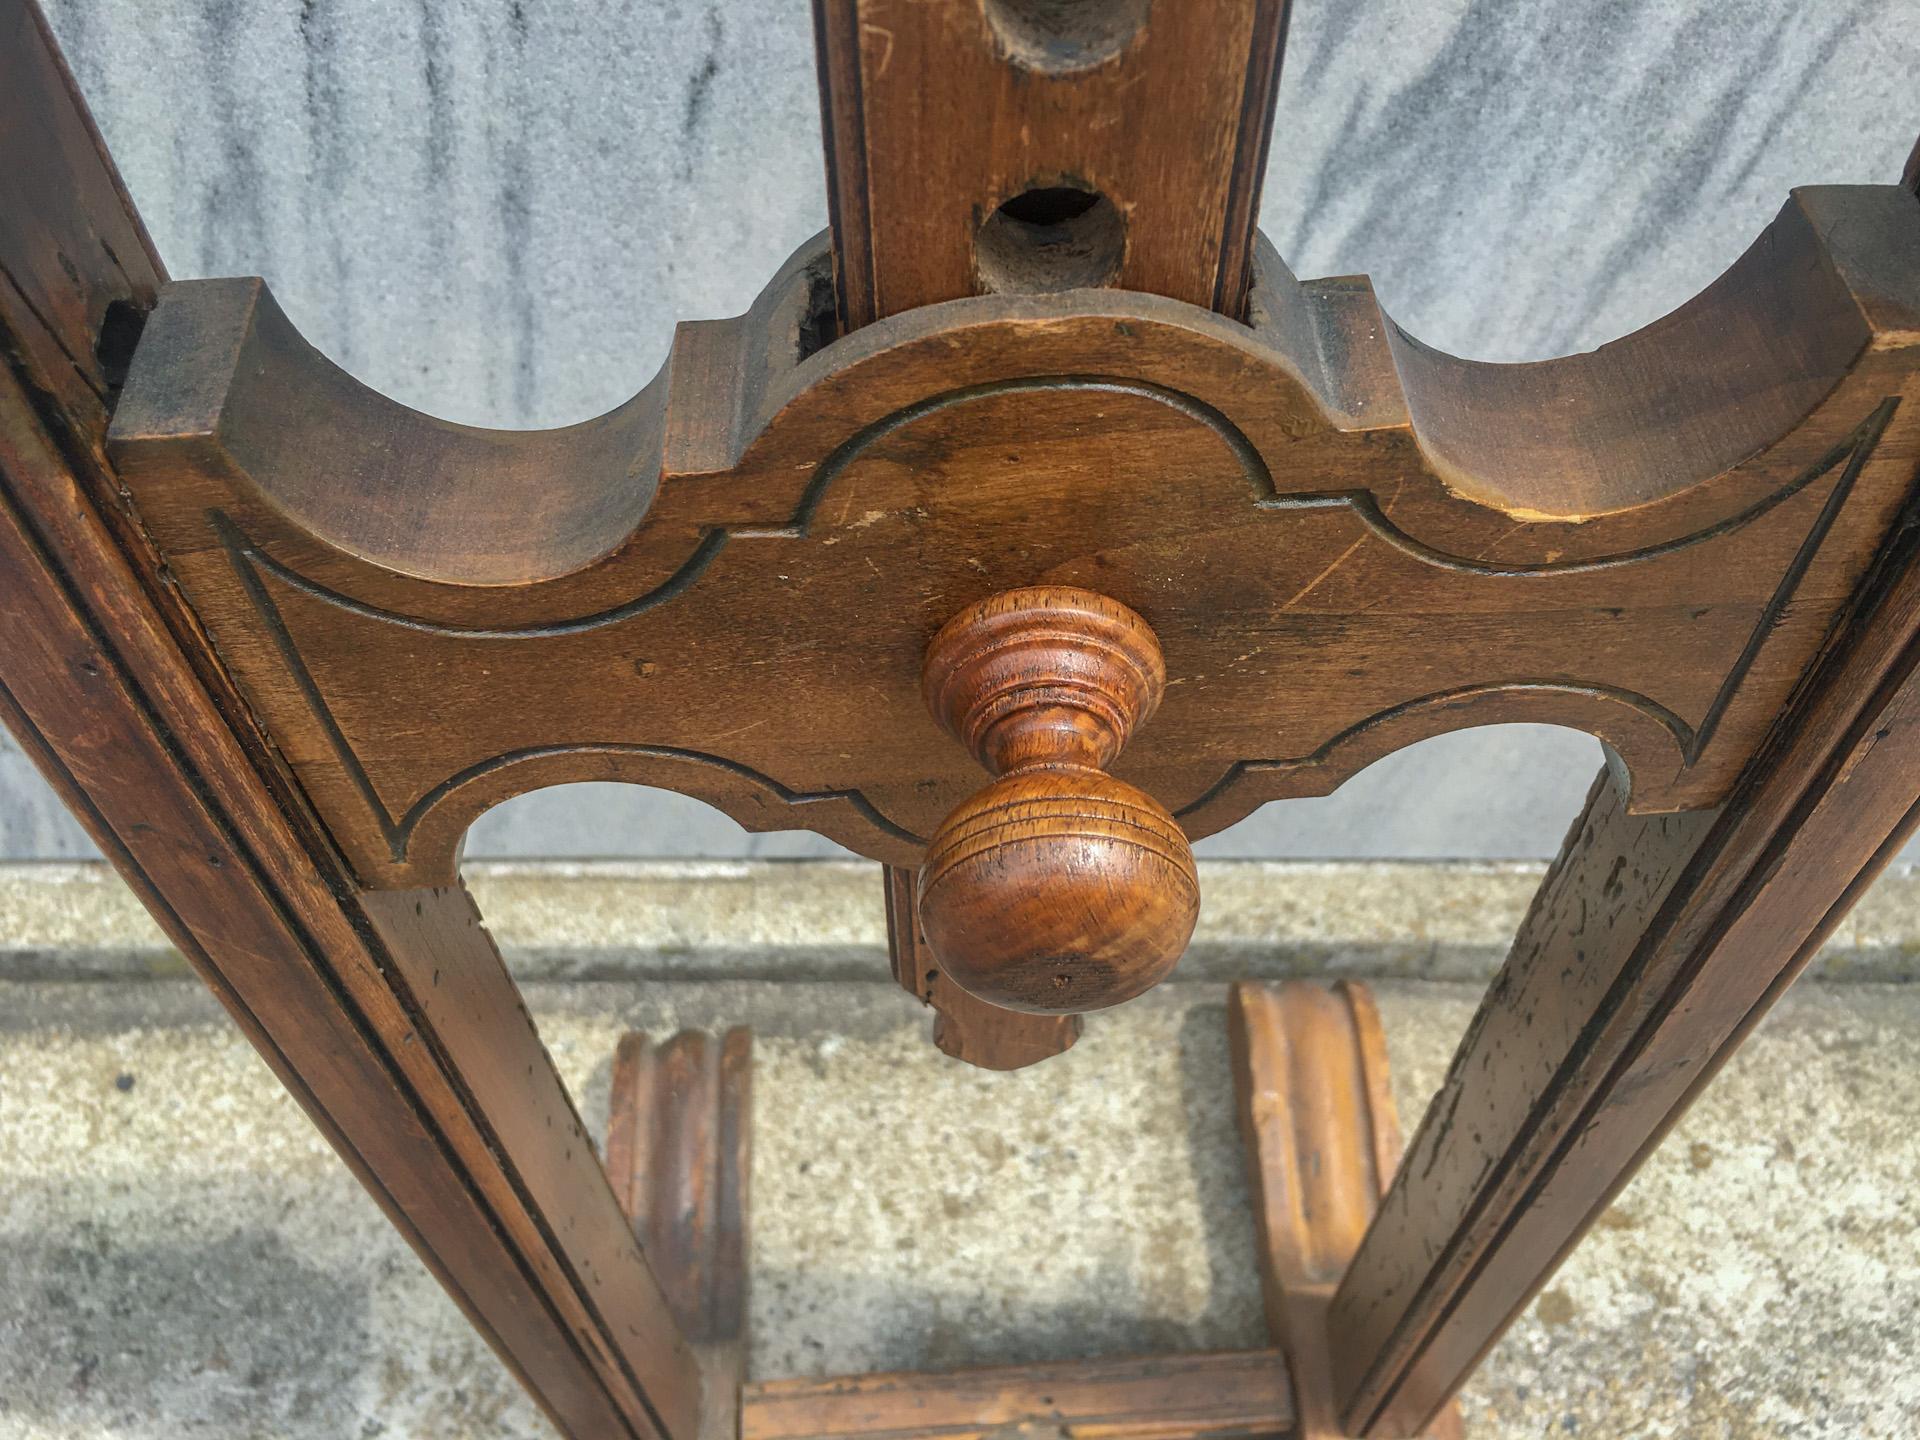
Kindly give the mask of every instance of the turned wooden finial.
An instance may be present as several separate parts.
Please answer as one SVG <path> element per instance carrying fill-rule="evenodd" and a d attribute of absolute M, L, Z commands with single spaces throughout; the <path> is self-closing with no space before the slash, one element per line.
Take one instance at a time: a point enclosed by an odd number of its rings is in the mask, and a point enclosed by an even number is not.
<path fill-rule="evenodd" d="M 1157 639 L 1138 614 L 1109 598 L 1071 587 L 1035 587 L 1005 592 L 970 607 L 941 628 L 929 648 L 923 673 L 923 691 L 933 715 L 998 778 L 949 813 L 933 837 L 917 882 L 922 928 L 944 972 L 961 987 L 996 1006 L 1031 1012 L 1080 1012 L 1115 1005 L 1142 993 L 1163 978 L 1184 952 L 1198 915 L 1198 886 L 1190 845 L 1171 813 L 1142 791 L 1105 773 L 1131 734 L 1155 710 L 1165 687 L 1165 666 Z"/>

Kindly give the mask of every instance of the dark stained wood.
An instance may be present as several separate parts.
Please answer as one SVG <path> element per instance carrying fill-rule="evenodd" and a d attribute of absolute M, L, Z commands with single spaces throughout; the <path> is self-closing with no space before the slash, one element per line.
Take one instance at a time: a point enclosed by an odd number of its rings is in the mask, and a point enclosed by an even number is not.
<path fill-rule="evenodd" d="M 3 339 L 15 372 L 46 388 L 49 413 L 68 415 L 92 430 L 104 429 L 104 407 L 122 379 L 140 315 L 150 310 L 166 274 L 42 17 L 30 0 L 7 0 L 0 4 L 0 207 L 0 262 L 5 278 L 0 304 L 10 315 Z M 105 360 L 98 350 L 112 308 L 116 320 Z M 77 427 L 71 438 L 85 443 Z"/>
<path fill-rule="evenodd" d="M 1894 186 L 1801 190 L 1749 258 L 1674 318 L 1594 354 L 1532 366 L 1478 366 L 1419 351 L 1351 281 L 1302 286 L 1267 265 L 1248 328 L 1164 298 L 1111 291 L 962 301 L 877 322 L 800 362 L 810 251 L 743 321 L 685 327 L 645 423 L 623 414 L 569 430 L 503 438 L 415 417 L 365 392 L 301 343 L 255 281 L 172 286 L 148 326 L 112 430 L 116 462 L 182 588 L 364 881 L 401 887 L 446 881 L 471 818 L 501 798 L 560 780 L 621 779 L 693 793 L 752 828 L 810 827 L 886 864 L 915 865 L 937 823 L 978 786 L 978 772 L 923 709 L 920 664 L 933 633 L 969 603 L 1036 582 L 1097 590 L 1142 615 L 1166 653 L 1167 699 L 1114 767 L 1201 837 L 1275 798 L 1325 793 L 1362 765 L 1418 738 L 1470 724 L 1531 720 L 1587 728 L 1624 757 L 1640 813 L 1722 802 L 1880 546 L 1920 455 L 1920 408 L 1900 401 L 1920 353 L 1920 200 Z M 549 474 L 593 500 L 534 526 L 518 519 Z"/>
<path fill-rule="evenodd" d="M 908 50 L 929 68 L 916 78 L 898 46 L 901 17 L 856 0 L 815 0 L 814 9 L 829 195 L 835 329 L 842 335 L 902 308 L 960 298 L 1021 280 L 1040 291 L 1093 280 L 1157 291 L 1242 318 L 1253 273 L 1257 213 L 1288 13 L 1286 0 L 1261 0 L 1226 12 L 1151 15 L 1143 2 L 1088 7 L 992 2 L 976 16 L 922 11 L 906 20 Z M 889 943 L 895 977 L 935 1010 L 934 1041 L 944 1053 L 988 1069 L 1022 1068 L 1068 1048 L 1080 1034 L 1079 1020 L 1027 1015 L 988 1004 L 950 981 L 925 943 L 910 872 L 886 867 Z M 1242 104 L 1227 166 L 1210 166 L 1204 150 L 1225 134 L 1226 108 L 1208 109 L 1188 127 L 1130 125 L 1140 79 L 1180 52 L 1199 57 L 1246 21 Z M 1048 217 L 1019 212 L 988 218 L 1017 181 L 1042 183 L 1041 201 L 1079 211 Z M 1143 206 L 1109 193 L 1089 207 L 1095 172 L 1152 198 Z M 868 111 L 882 115 L 885 151 L 870 170 Z M 956 174 L 913 173 L 937 153 Z M 1074 130 L 1092 114 L 1104 120 L 1098 140 Z M 1217 245 L 1202 234 L 1215 206 L 1221 210 Z M 1066 156 L 1097 152 L 1100 164 L 1068 168 Z M 810 270 L 809 294 L 817 313 L 820 270 Z M 1232 91 L 1210 75 L 1209 101 Z M 935 87 L 918 96 L 902 88 L 902 79 Z M 965 75 L 956 75 L 950 63 L 964 52 Z M 926 248 L 930 225 L 939 235 L 935 252 Z M 943 31 L 930 48 L 920 32 Z M 985 239 L 989 274 L 978 264 Z M 949 92 L 956 104 L 928 103 Z M 1029 157 L 1049 156 L 1041 171 Z M 984 183 L 990 196 L 965 190 Z"/>
<path fill-rule="evenodd" d="M 1073 285 L 1113 285 L 1171 297 L 1237 319 L 1244 313 L 1260 194 L 1288 11 L 1286 0 L 1232 0 L 1206 5 L 1000 0 L 902 7 L 875 0 L 814 0 L 841 327 L 848 331 L 916 307 L 992 290 L 1055 291 Z"/>
<path fill-rule="evenodd" d="M 695 1408 L 697 1393 L 673 1391 L 678 1339 L 648 1298 L 646 1278 L 632 1244 L 603 1248 L 591 1222 L 612 1204 L 590 1162 L 591 1153 L 523 1016 L 464 1014 L 457 1034 L 443 1033 L 440 997 L 423 998 L 401 978 L 413 956 L 382 943 L 380 911 L 418 904 L 412 928 L 448 966 L 448 994 L 505 974 L 461 893 L 365 895 L 333 867 L 300 877 L 313 836 L 291 826 L 268 790 L 250 798 L 222 715 L 184 688 L 190 675 L 127 572 L 84 575 L 78 565 L 117 559 L 104 549 L 52 558 L 24 529 L 13 487 L 60 480 L 59 460 L 24 426 L 25 396 L 0 386 L 0 474 L 8 488 L 0 551 L 7 578 L 8 647 L 0 668 L 6 722 L 143 900 L 449 1290 L 567 1433 L 656 1434 L 630 1371 L 655 1379 L 658 1401 Z M 477 1068 L 519 1081 L 483 1116 L 469 1090 Z M 533 1142 L 513 1156 L 495 1152 L 488 1132 L 502 1128 Z M 69 586 L 84 584 L 99 607 L 74 605 Z M 609 1332 L 612 1316 L 646 1325 Z"/>
<path fill-rule="evenodd" d="M 683 1427 L 698 1423 L 703 1389 L 674 1310 L 612 1191 L 590 1138 L 467 891 L 458 885 L 441 890 L 366 892 L 359 897 L 367 923 L 385 951 L 389 983 L 409 991 L 424 1039 L 441 1051 L 476 1127 L 485 1134 L 543 1225 L 558 1238 L 565 1264 L 585 1293 L 582 1320 L 608 1333 L 619 1368 L 638 1382 L 661 1423 Z"/>
<path fill-rule="evenodd" d="M 1919 786 L 1920 197 L 1906 184 L 1802 190 L 1728 274 L 1670 317 L 1595 353 L 1521 367 L 1457 361 L 1399 331 L 1360 279 L 1299 283 L 1251 230 L 1286 14 L 1283 3 L 818 0 L 833 239 L 803 248 L 740 319 L 683 326 L 662 375 L 601 421 L 525 435 L 446 425 L 377 397 L 307 347 L 258 280 L 167 285 L 35 13 L 0 0 L 0 713 L 378 1200 L 566 1434 L 669 1440 L 1025 1431 L 1128 1437 L 1291 1433 L 1322 1434 L 1406 1435 L 1427 1422 L 1914 826 Z M 1163 971 L 1191 922 L 1186 844 L 1279 797 L 1325 793 L 1372 759 L 1439 730 L 1516 719 L 1572 724 L 1603 737 L 1615 756 L 1399 1171 L 1378 1026 L 1363 992 L 1241 991 L 1235 1025 L 1273 1323 L 1298 1378 L 1271 1352 L 763 1385 L 739 1395 L 744 1301 L 746 1041 L 621 1053 L 609 1184 L 455 872 L 460 836 L 486 806 L 543 784 L 604 777 L 682 789 L 758 828 L 813 827 L 888 865 L 896 971 L 936 1006 L 949 1053 L 1007 1068 L 1064 1049 L 1075 1021 L 991 1007 L 955 984 L 1027 1006 L 1119 1000 Z M 1046 817 L 1148 835 L 1146 871 L 1074 873 L 1087 848 L 1059 822 L 1010 827 L 936 714 Z M 965 645 L 922 677 L 924 655 L 956 615 Z M 922 905 L 899 887 L 935 835 Z M 1001 628 L 1038 586 L 1040 632 Z"/>
<path fill-rule="evenodd" d="M 1355 982 L 1266 984 L 1241 981 L 1230 991 L 1229 1028 L 1240 1124 L 1247 1161 L 1269 1333 L 1284 1352 L 1291 1375 L 1300 1440 L 1338 1440 L 1348 1434 L 1339 1419 L 1326 1315 L 1340 1280 L 1359 1245 L 1400 1162 L 1401 1138 L 1391 1091 L 1384 1037 L 1370 990 Z M 1455 1440 L 1463 1432 L 1457 1406 L 1450 1406 L 1423 1432 L 1433 1440 Z"/>
<path fill-rule="evenodd" d="M 716 1038 L 701 1032 L 682 1032 L 656 1048 L 642 1033 L 625 1036 L 616 1053 L 607 1160 L 608 1172 L 684 1332 L 695 1341 L 737 1343 L 744 1334 L 746 1301 L 747 1183 L 750 1168 L 751 1034 L 737 1027 Z"/>
<path fill-rule="evenodd" d="M 1006 1010 L 972 996 L 945 976 L 921 932 L 915 895 L 916 873 L 910 869 L 883 866 L 890 953 L 895 980 L 934 1011 L 933 1039 L 937 1048 L 951 1057 L 980 1068 L 1004 1071 L 1022 1069 L 1070 1049 L 1083 1031 L 1079 1014 L 1049 1015 Z"/>
<path fill-rule="evenodd" d="M 516 1009 L 481 1022 L 457 1012 L 505 977 L 462 892 L 370 897 L 359 889 L 269 752 L 130 520 L 102 453 L 107 412 L 134 329 L 162 277 L 36 12 L 17 0 L 0 8 L 0 537 L 0 716 L 268 1062 L 469 1317 L 566 1435 L 691 1436 L 698 1420 L 697 1373 L 647 1275 L 537 1040 Z M 439 994 L 415 964 L 430 949 L 438 959 Z M 517 1134 L 514 1154 L 496 1148 L 501 1134 Z M 494 1071 L 517 1079 L 505 1095 Z M 611 1248 L 598 1219 L 614 1220 Z M 484 1114 L 475 1095 L 494 1090 Z"/>
<path fill-rule="evenodd" d="M 1198 917 L 1199 893 L 1192 852 L 1176 820 L 1150 796 L 1104 772 L 1163 698 L 1166 676 L 1159 644 L 1140 616 L 1102 595 L 1067 587 L 1029 587 L 993 596 L 958 613 L 931 641 L 922 675 L 928 711 L 996 778 L 950 812 L 931 839 L 915 890 L 920 926 L 945 975 L 968 993 L 1009 1010 L 1073 1014 L 1121 1003 L 1159 983 L 1183 954 Z"/>
<path fill-rule="evenodd" d="M 622 1039 L 615 1056 L 607 1148 L 607 1173 L 681 1328 L 702 1358 L 710 1398 L 702 1422 L 702 1440 L 732 1440 L 737 1433 L 739 1390 L 745 1377 L 752 1052 L 750 1032 L 734 1028 L 721 1037 L 684 1031 L 656 1048 L 644 1034 L 630 1033 Z"/>
<path fill-rule="evenodd" d="M 1630 815 L 1616 773 L 1603 771 L 1411 1145 L 1409 1160 L 1342 1282 L 1330 1322 L 1344 1421 L 1353 1435 L 1404 1435 L 1456 1389 L 1846 913 L 1920 821 L 1920 570 L 1915 563 L 1920 509 L 1911 502 L 1824 660 L 1735 794 L 1719 810 L 1669 817 Z"/>
<path fill-rule="evenodd" d="M 1295 1433 L 1285 1358 L 1273 1350 L 1093 1360 L 951 1372 L 884 1374 L 762 1382 L 745 1387 L 740 1440 L 984 1440 L 1029 1436 L 1037 1440 L 1273 1440 Z"/>

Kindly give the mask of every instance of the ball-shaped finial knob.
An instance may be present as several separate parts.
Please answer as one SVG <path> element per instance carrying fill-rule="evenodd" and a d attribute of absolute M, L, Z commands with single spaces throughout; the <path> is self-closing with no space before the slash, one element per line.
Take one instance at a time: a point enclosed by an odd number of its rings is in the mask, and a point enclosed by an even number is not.
<path fill-rule="evenodd" d="M 1080 1013 L 1132 999 L 1165 977 L 1186 949 L 1198 914 L 1198 890 L 1191 852 L 1179 826 L 1162 806 L 1134 787 L 1096 770 L 1065 769 L 1011 773 L 973 795 L 949 816 L 931 842 L 920 880 L 921 921 L 929 943 L 952 981 L 984 1000 L 1013 1010 Z"/>
<path fill-rule="evenodd" d="M 1103 772 L 1132 732 L 1156 707 L 1166 680 L 1158 643 L 1140 616 L 1104 596 L 1062 587 L 1037 587 L 998 595 L 959 615 L 938 634 L 928 652 L 924 680 L 929 707 L 999 778 L 954 809 L 933 837 L 919 880 L 921 924 L 937 959 L 951 980 L 992 1005 L 1033 1012 L 1080 1012 L 1119 1004 L 1162 980 L 1184 952 L 1197 919 L 1199 895 L 1191 850 L 1176 820 L 1151 796 Z"/>

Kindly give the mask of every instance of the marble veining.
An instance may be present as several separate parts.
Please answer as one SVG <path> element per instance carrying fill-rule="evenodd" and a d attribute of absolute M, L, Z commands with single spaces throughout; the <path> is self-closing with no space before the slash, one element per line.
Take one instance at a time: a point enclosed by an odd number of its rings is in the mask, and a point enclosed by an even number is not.
<path fill-rule="evenodd" d="M 491 0 L 42 0 L 132 191 L 174 275 L 264 274 L 301 331 L 358 377 L 413 406 L 468 424 L 548 426 L 610 409 L 655 372 L 677 318 L 737 314 L 784 258 L 826 220 L 808 7 L 790 0 L 630 0 L 590 6 Z M 1892 181 L 1920 125 L 1920 0 L 1550 0 L 1297 0 L 1261 221 L 1299 275 L 1368 271 L 1393 317 L 1430 345 L 1478 358 L 1521 361 L 1590 347 L 1657 318 L 1702 288 L 1749 244 L 1796 184 Z M 1594 741 L 1541 727 L 1504 727 L 1438 739 L 1384 760 L 1328 799 L 1276 805 L 1200 847 L 1214 855 L 1529 856 L 1551 853 L 1598 763 Z M 819 854 L 834 847 L 806 834 L 749 837 L 695 801 L 595 787 L 522 797 L 479 821 L 470 854 Z M 85 839 L 10 745 L 0 750 L 0 858 L 85 854 Z M 1420 815 L 1391 802 L 1410 786 L 1425 799 Z"/>

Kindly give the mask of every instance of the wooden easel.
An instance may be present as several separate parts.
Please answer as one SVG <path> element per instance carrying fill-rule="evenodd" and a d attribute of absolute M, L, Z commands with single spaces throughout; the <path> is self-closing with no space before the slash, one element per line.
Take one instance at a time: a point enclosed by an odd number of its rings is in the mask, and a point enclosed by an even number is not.
<path fill-rule="evenodd" d="M 1364 279 L 1297 282 L 1254 231 L 1285 23 L 1284 2 L 817 1 L 832 220 L 740 319 L 683 326 L 662 376 L 603 420 L 551 433 L 497 434 L 429 421 L 364 390 L 304 344 L 258 280 L 169 283 L 30 0 L 0 0 L 0 711 L 27 750 L 369 1190 L 565 1435 L 665 1440 L 1060 1431 L 1108 1436 L 1404 1436 L 1456 1426 L 1449 1397 L 1916 825 L 1920 643 L 1920 200 L 1904 185 L 1801 190 L 1726 277 L 1668 319 L 1593 354 L 1522 367 L 1463 363 L 1420 347 L 1383 317 Z M 883 863 L 897 977 L 936 1008 L 942 1049 L 1000 1069 L 1042 1061 L 1073 1043 L 1079 1012 L 1138 994 L 1178 959 L 1197 904 L 1187 842 L 1282 797 L 1320 793 L 1388 750 L 1451 727 L 1545 719 L 1601 735 L 1611 756 L 1402 1164 L 1377 1019 L 1363 986 L 1238 986 L 1231 1017 L 1274 1349 L 970 1372 L 742 1383 L 749 1045 L 744 1033 L 622 1045 L 604 1171 L 455 872 L 460 836 L 481 809 L 537 785 L 607 777 L 685 790 L 755 828 L 809 826 Z"/>

